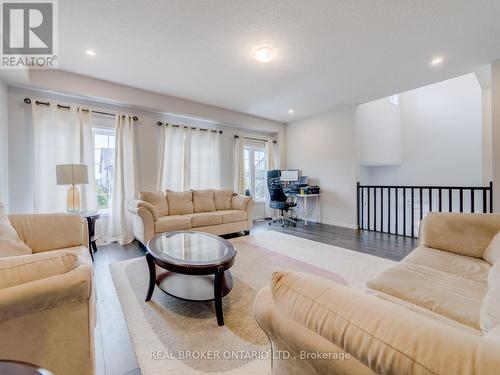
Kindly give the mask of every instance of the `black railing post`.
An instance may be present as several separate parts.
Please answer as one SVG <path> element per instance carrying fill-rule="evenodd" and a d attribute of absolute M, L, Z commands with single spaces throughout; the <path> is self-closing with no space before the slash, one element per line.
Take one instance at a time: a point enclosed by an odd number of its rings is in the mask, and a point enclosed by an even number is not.
<path fill-rule="evenodd" d="M 411 188 L 411 236 L 414 237 L 415 237 L 415 192 L 414 188 Z"/>
<path fill-rule="evenodd" d="M 356 202 L 357 212 L 357 219 L 358 229 L 361 229 L 360 220 L 360 183 L 359 180 L 356 184 L 356 190 L 357 198 Z"/>
<path fill-rule="evenodd" d="M 493 213 L 493 183 L 491 180 L 489 184 L 490 198 L 490 213 Z"/>
<path fill-rule="evenodd" d="M 387 219 L 388 217 L 388 224 L 387 231 L 390 235 L 391 231 L 391 189 L 389 186 L 388 191 L 388 214 Z"/>
<path fill-rule="evenodd" d="M 406 197 L 406 188 L 403 188 L 403 235 L 406 236 L 406 204 L 407 206 Z"/>

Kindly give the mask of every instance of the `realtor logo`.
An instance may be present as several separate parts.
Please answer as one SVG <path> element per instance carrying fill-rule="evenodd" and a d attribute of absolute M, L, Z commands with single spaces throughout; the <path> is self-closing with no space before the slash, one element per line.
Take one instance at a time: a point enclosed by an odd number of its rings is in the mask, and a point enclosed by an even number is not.
<path fill-rule="evenodd" d="M 33 0 L 29 2 L 1 0 L 2 39 L 1 52 L 1 69 L 44 69 L 57 68 L 58 26 L 57 0 Z"/>

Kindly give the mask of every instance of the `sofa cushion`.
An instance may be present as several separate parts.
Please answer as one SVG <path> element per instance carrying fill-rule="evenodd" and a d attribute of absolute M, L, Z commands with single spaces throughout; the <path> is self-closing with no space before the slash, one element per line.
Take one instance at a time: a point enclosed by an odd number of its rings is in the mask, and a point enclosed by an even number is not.
<path fill-rule="evenodd" d="M 185 230 L 191 228 L 191 220 L 189 216 L 179 215 L 172 215 L 168 216 L 160 217 L 158 221 L 155 224 L 155 233 L 161 233 L 179 230 Z"/>
<path fill-rule="evenodd" d="M 214 192 L 211 190 L 192 190 L 193 196 L 192 201 L 193 199 L 193 208 L 195 213 L 204 212 L 212 212 L 216 210 L 214 198 Z"/>
<path fill-rule="evenodd" d="M 367 283 L 368 287 L 412 303 L 447 317 L 476 329 L 480 329 L 479 320 L 481 303 L 487 291 L 487 284 L 467 279 L 432 268 L 409 262 L 403 261 L 388 269 L 372 280 Z"/>
<path fill-rule="evenodd" d="M 491 330 L 500 324 L 500 262 L 496 262 L 489 273 L 488 282 L 488 290 L 484 299 L 481 304 L 480 317 L 480 323 L 482 331 L 486 332 Z"/>
<path fill-rule="evenodd" d="M 486 284 L 488 278 L 488 274 L 491 268 L 490 264 L 482 259 L 474 258 L 455 254 L 445 251 L 424 247 L 419 247 L 404 258 L 404 261 L 418 264 L 471 280 L 477 281 Z"/>
<path fill-rule="evenodd" d="M 493 264 L 497 263 L 500 259 L 500 232 L 499 230 L 486 249 L 483 255 L 483 259 L 493 265 Z"/>
<path fill-rule="evenodd" d="M 166 193 L 169 209 L 169 215 L 177 215 L 190 214 L 194 212 L 193 204 L 192 199 L 192 191 L 182 192 L 178 192 L 167 190 Z"/>
<path fill-rule="evenodd" d="M 247 206 L 247 205 L 251 200 L 252 198 L 248 196 L 236 195 L 235 194 L 232 198 L 232 209 L 235 210 L 246 210 Z"/>
<path fill-rule="evenodd" d="M 21 239 L 31 248 L 34 253 L 76 246 L 84 245 L 84 234 L 87 229 L 87 222 L 77 214 L 55 213 L 57 214 L 39 214 L 33 215 L 28 214 L 10 215 L 9 217 L 12 224 L 16 229 Z"/>
<path fill-rule="evenodd" d="M 32 250 L 21 240 L 18 234 L 10 222 L 6 215 L 4 207 L 2 203 L 0 203 L 0 257 L 4 257 L 20 255 L 24 255 L 31 254 Z"/>
<path fill-rule="evenodd" d="M 156 221 L 158 216 L 167 216 L 169 213 L 168 207 L 168 203 L 165 194 L 161 191 L 152 192 L 144 191 L 140 193 L 139 199 L 146 202 L 151 204 L 156 210 L 156 216 L 153 212 Z"/>
<path fill-rule="evenodd" d="M 494 214 L 454 213 L 443 213 L 429 212 L 422 222 L 420 233 L 420 241 L 422 246 L 443 250 L 462 255 L 478 258 L 483 258 L 483 254 L 495 235 L 500 229 L 500 214 Z"/>
<path fill-rule="evenodd" d="M 233 191 L 231 190 L 214 190 L 214 198 L 216 209 L 217 210 L 228 210 L 232 209 L 232 199 L 233 195 L 235 195 Z"/>
<path fill-rule="evenodd" d="M 499 346 L 486 342 L 482 346 L 482 338 L 432 320 L 399 306 L 333 282 L 309 275 L 294 273 L 274 272 L 272 283 L 273 301 L 282 319 L 290 319 L 309 329 L 311 333 L 316 333 L 371 368 L 376 374 L 452 374 L 457 375 L 486 374 L 490 375 L 497 374 L 500 367 Z M 304 345 L 300 342 L 286 342 L 287 347 L 303 349 Z M 274 339 L 281 339 L 273 335 L 273 331 L 265 330 Z M 303 340 L 314 339 L 306 335 Z M 335 373 L 335 371 L 327 371 L 323 373 Z M 346 371 L 345 374 L 358 373 Z"/>
<path fill-rule="evenodd" d="M 75 252 L 64 250 L 56 250 L 43 253 L 0 258 L 0 289 L 22 284 L 60 274 L 67 272 L 75 268 L 80 264 L 79 257 Z"/>
<path fill-rule="evenodd" d="M 199 213 L 185 215 L 191 218 L 191 227 L 198 227 L 222 224 L 222 215 L 218 212 L 203 212 Z"/>
<path fill-rule="evenodd" d="M 222 215 L 222 223 L 229 223 L 242 221 L 246 221 L 247 219 L 247 213 L 246 211 L 238 210 L 222 210 L 217 212 Z"/>

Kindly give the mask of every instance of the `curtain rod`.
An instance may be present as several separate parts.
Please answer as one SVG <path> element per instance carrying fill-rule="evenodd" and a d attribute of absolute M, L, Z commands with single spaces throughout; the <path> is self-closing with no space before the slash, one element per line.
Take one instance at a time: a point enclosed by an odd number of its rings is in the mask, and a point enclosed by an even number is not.
<path fill-rule="evenodd" d="M 117 116 L 117 114 L 116 113 L 112 113 L 99 111 L 94 111 L 94 110 L 91 112 L 95 113 L 110 116 Z M 43 102 L 36 100 L 35 103 L 37 105 L 43 105 L 50 106 L 50 102 Z M 71 107 L 69 106 L 57 104 L 57 108 L 60 109 L 70 109 Z M 31 104 L 31 102 L 32 102 L 30 98 L 26 97 L 23 101 L 27 104 Z M 137 121 L 139 120 L 138 116 L 133 116 L 133 121 Z M 83 108 L 85 109 L 82 109 L 83 112 L 88 112 L 91 110 Z"/>
<path fill-rule="evenodd" d="M 244 139 L 253 140 L 257 141 L 268 142 L 268 139 L 263 139 L 248 137 L 243 136 Z M 238 139 L 241 137 L 238 135 L 234 135 L 235 140 L 236 139 Z M 277 142 L 276 140 L 272 140 L 273 144 L 276 144 Z"/>
<path fill-rule="evenodd" d="M 185 129 L 186 129 L 190 128 L 186 125 L 172 124 L 166 122 L 164 123 L 160 121 L 158 121 L 157 124 L 159 126 L 163 126 L 163 125 L 167 126 L 171 126 L 175 128 L 180 128 L 181 126 Z M 210 129 L 206 128 L 202 128 L 190 127 L 193 131 L 194 130 L 198 129 L 201 131 L 207 131 L 208 133 L 209 129 L 212 133 L 216 133 L 223 134 L 223 131 L 221 130 Z"/>

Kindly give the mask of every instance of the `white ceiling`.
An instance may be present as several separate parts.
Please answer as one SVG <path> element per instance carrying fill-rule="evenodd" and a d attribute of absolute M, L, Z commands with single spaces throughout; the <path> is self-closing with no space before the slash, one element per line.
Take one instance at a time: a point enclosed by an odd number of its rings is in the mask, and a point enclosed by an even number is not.
<path fill-rule="evenodd" d="M 276 120 L 286 122 L 346 104 L 364 102 L 470 72 L 480 66 L 500 58 L 500 1 L 496 0 L 186 0 L 118 0 L 65 0 L 59 2 L 60 18 L 60 69 Z M 269 64 L 259 64 L 250 58 L 252 49 L 264 42 L 270 43 L 281 51 L 279 56 Z M 429 67 L 430 60 L 439 54 L 446 58 L 442 67 Z M 95 49 L 97 56 L 92 58 L 83 53 L 86 48 Z M 293 115 L 287 114 L 290 107 L 296 111 Z"/>

